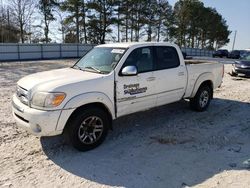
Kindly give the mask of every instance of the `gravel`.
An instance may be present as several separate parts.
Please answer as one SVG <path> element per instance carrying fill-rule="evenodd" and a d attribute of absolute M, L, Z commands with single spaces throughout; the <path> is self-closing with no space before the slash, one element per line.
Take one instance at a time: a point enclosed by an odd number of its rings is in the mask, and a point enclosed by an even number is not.
<path fill-rule="evenodd" d="M 16 87 L 16 81 L 27 74 L 73 65 L 74 60 L 58 61 L 14 62 L 0 63 L 0 175 L 0 187 L 136 187 L 179 187 L 250 187 L 250 173 L 249 169 L 250 153 L 250 79 L 242 77 L 231 77 L 228 73 L 231 69 L 231 65 L 225 65 L 225 77 L 221 88 L 216 89 L 213 100 L 207 112 L 200 113 L 190 111 L 187 100 L 121 118 L 114 122 L 114 130 L 110 132 L 105 142 L 97 149 L 87 152 L 81 153 L 66 144 L 61 136 L 40 138 L 30 135 L 21 129 L 17 128 L 11 113 L 11 99 Z"/>

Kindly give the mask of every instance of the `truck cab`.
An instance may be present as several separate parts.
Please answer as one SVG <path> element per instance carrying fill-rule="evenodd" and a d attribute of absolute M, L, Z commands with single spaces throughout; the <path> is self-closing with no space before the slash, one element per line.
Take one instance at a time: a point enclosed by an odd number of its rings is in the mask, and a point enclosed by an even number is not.
<path fill-rule="evenodd" d="M 13 115 L 18 125 L 35 135 L 42 136 L 51 136 L 64 133 L 73 146 L 79 150 L 84 151 L 92 149 L 100 145 L 104 140 L 108 132 L 112 127 L 112 121 L 122 116 L 178 101 L 185 98 L 190 100 L 190 104 L 193 109 L 197 111 L 203 111 L 207 109 L 213 96 L 213 90 L 221 85 L 223 74 L 223 65 L 216 62 L 192 61 L 185 62 L 183 58 L 182 53 L 177 45 L 168 43 L 152 43 L 145 42 L 141 43 L 126 43 L 106 44 L 97 46 L 89 52 L 74 65 L 72 67 L 33 74 L 25 77 L 18 81 L 17 86 L 17 90 L 13 97 L 12 107 L 13 111 Z"/>

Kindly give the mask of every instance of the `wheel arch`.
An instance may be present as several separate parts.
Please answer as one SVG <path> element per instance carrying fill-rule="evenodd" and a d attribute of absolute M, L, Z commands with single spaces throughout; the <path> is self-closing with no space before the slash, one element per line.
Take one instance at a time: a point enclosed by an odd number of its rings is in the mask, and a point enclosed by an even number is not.
<path fill-rule="evenodd" d="M 204 85 L 208 85 L 211 89 L 212 95 L 213 98 L 213 92 L 214 86 L 213 79 L 214 81 L 213 76 L 213 74 L 211 73 L 205 73 L 201 75 L 200 75 L 197 80 L 192 92 L 191 97 L 192 99 L 195 96 L 199 88 Z"/>
<path fill-rule="evenodd" d="M 205 85 L 210 87 L 212 95 L 211 97 L 213 98 L 213 87 L 214 89 L 213 82 L 211 80 L 207 80 L 203 82 L 202 82 L 199 88 Z"/>
<path fill-rule="evenodd" d="M 111 112 L 109 110 L 106 105 L 100 102 L 93 102 L 91 103 L 85 104 L 76 108 L 71 114 L 67 121 L 66 122 L 65 126 L 64 127 L 63 132 L 65 132 L 65 131 L 70 125 L 70 123 L 69 122 L 81 112 L 88 109 L 89 108 L 98 108 L 103 110 L 107 113 L 109 121 L 109 129 L 112 129 L 112 120 L 113 120 Z"/>
<path fill-rule="evenodd" d="M 71 98 L 64 106 L 57 125 L 57 130 L 64 130 L 70 119 L 71 118 L 78 112 L 85 109 L 86 108 L 95 106 L 96 107 L 103 109 L 109 116 L 109 118 L 112 124 L 112 120 L 116 118 L 115 114 L 114 105 L 110 98 L 106 95 L 104 93 L 98 92 L 91 92 L 87 93 L 81 94 Z M 109 127 L 112 128 L 112 127 L 113 126 Z"/>

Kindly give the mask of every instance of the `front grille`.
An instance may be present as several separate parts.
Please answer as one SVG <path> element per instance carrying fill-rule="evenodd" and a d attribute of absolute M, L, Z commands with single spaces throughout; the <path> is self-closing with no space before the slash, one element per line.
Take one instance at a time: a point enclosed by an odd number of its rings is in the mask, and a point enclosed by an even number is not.
<path fill-rule="evenodd" d="M 29 104 L 28 95 L 28 91 L 25 89 L 19 86 L 17 86 L 16 94 L 18 99 L 24 104 L 27 105 Z"/>
<path fill-rule="evenodd" d="M 239 64 L 235 64 L 236 67 L 239 68 L 246 69 L 250 69 L 250 66 L 248 65 Z"/>

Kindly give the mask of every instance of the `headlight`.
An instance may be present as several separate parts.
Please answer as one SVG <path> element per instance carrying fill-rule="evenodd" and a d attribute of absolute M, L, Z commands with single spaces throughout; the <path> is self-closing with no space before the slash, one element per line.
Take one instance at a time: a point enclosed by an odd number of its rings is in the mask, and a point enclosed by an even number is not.
<path fill-rule="evenodd" d="M 67 94 L 59 92 L 57 93 L 52 93 L 40 92 L 36 92 L 33 96 L 31 102 L 32 105 L 39 107 L 55 107 L 61 104 L 65 98 Z"/>
<path fill-rule="evenodd" d="M 237 63 L 233 64 L 236 66 L 234 67 L 241 68 L 241 65 Z"/>
<path fill-rule="evenodd" d="M 241 65 L 241 68 L 247 68 L 247 66 L 245 65 Z"/>

